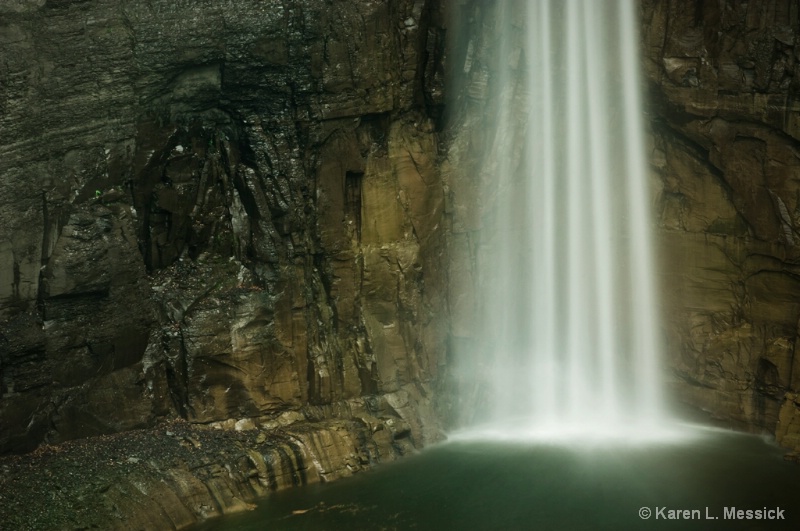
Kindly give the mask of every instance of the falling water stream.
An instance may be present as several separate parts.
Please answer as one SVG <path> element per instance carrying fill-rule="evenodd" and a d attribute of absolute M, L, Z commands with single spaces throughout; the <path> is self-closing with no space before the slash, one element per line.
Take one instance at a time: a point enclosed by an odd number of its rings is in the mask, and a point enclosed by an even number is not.
<path fill-rule="evenodd" d="M 483 333 L 489 348 L 481 362 L 489 376 L 488 389 L 480 395 L 486 403 L 484 414 L 504 431 L 524 432 L 531 435 L 651 433 L 650 427 L 662 425 L 662 399 L 653 258 L 646 165 L 633 2 L 559 1 L 526 2 L 527 30 L 522 66 L 511 59 L 520 53 L 511 42 L 521 7 L 510 2 L 499 3 L 499 39 L 495 59 L 496 129 L 487 164 L 491 173 L 483 196 L 495 199 L 486 217 L 492 233 L 480 271 Z"/>
<path fill-rule="evenodd" d="M 633 0 L 541 0 L 524 2 L 500 1 L 491 90 L 495 122 L 485 163 L 487 210 L 480 274 L 484 350 L 470 359 L 475 391 L 463 406 L 472 413 L 466 429 L 420 455 L 328 485 L 313 485 L 271 495 L 253 512 L 203 524 L 198 530 L 303 529 L 768 529 L 797 529 L 800 513 L 796 465 L 783 462 L 781 449 L 758 437 L 668 421 L 661 381 L 657 306 L 648 190 Z M 730 519 L 727 510 L 783 510 L 783 519 Z M 509 36 L 522 27 L 527 31 L 522 47 Z"/>

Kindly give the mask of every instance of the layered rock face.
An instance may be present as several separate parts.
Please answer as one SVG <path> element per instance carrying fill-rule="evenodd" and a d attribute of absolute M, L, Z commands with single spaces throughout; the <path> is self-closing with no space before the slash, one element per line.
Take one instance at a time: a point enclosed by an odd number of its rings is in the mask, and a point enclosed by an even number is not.
<path fill-rule="evenodd" d="M 253 509 L 251 501 L 280 489 L 342 478 L 414 451 L 416 428 L 396 418 L 393 411 L 398 401 L 408 399 L 402 391 L 368 399 L 355 399 L 333 406 L 306 406 L 299 411 L 288 412 L 259 428 L 251 420 L 227 421 L 204 426 L 177 419 L 150 430 L 136 430 L 44 447 L 23 456 L 8 456 L 0 461 L 0 520 L 6 528 L 33 530 L 72 529 L 114 529 L 125 530 L 182 529 L 211 517 Z M 296 422 L 299 416 L 314 422 Z"/>
<path fill-rule="evenodd" d="M 649 86 L 652 133 L 651 159 L 656 183 L 662 253 L 662 267 L 669 362 L 677 377 L 677 390 L 684 399 L 739 427 L 776 434 L 781 445 L 800 449 L 800 362 L 796 357 L 800 311 L 800 232 L 800 34 L 800 9 L 795 3 L 776 1 L 752 2 L 647 1 L 642 2 L 646 80 Z"/>
<path fill-rule="evenodd" d="M 449 79 L 458 89 L 449 107 L 450 136 L 443 158 L 437 159 L 443 96 L 443 15 L 434 1 L 332 2 L 321 0 L 217 2 L 18 0 L 0 8 L 0 452 L 24 452 L 41 444 L 150 426 L 163 418 L 181 417 L 198 424 L 253 417 L 265 430 L 275 422 L 317 422 L 360 397 L 377 397 L 391 407 L 366 409 L 385 423 L 403 417 L 416 444 L 436 437 L 430 390 L 445 363 L 451 376 L 439 399 L 477 400 L 457 383 L 460 366 L 480 367 L 476 263 L 486 256 L 488 198 L 481 191 L 496 169 L 491 154 L 496 113 L 495 3 L 463 1 L 447 5 L 453 25 Z M 653 202 L 658 206 L 666 348 L 678 395 L 741 428 L 774 432 L 785 446 L 800 448 L 800 365 L 794 362 L 800 318 L 800 203 L 799 9 L 791 2 L 703 2 L 642 0 L 644 63 L 649 97 Z M 512 68 L 523 68 L 525 59 L 511 52 Z M 320 405 L 325 415 L 298 413 Z"/>
<path fill-rule="evenodd" d="M 363 396 L 404 393 L 418 402 L 397 404 L 392 415 L 409 417 L 418 444 L 436 437 L 435 421 L 425 414 L 444 341 L 443 190 L 438 172 L 436 122 L 442 107 L 441 36 L 436 10 L 424 1 L 330 3 L 323 0 L 217 2 L 24 0 L 0 5 L 0 349 L 0 452 L 28 451 L 36 445 L 154 425 L 159 418 L 181 417 L 197 424 L 243 417 L 268 420 L 306 405 L 334 404 Z"/>

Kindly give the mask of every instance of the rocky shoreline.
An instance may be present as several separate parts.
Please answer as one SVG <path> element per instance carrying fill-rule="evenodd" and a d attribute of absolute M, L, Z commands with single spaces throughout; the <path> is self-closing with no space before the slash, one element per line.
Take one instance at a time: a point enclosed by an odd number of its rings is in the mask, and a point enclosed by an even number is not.
<path fill-rule="evenodd" d="M 123 529 L 128 530 L 183 529 L 212 517 L 251 509 L 253 501 L 274 491 L 298 485 L 332 481 L 409 454 L 442 436 L 436 425 L 427 424 L 426 407 L 418 389 L 408 388 L 392 394 L 348 401 L 323 407 L 311 406 L 270 419 L 236 419 L 205 425 L 176 420 L 165 422 L 154 428 L 70 441 L 54 446 L 44 445 L 31 454 L 0 457 L 0 519 L 4 528 L 34 530 Z"/>

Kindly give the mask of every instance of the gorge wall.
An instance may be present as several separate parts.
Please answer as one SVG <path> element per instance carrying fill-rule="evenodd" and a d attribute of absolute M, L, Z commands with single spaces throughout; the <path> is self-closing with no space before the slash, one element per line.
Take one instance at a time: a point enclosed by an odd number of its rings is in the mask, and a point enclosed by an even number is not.
<path fill-rule="evenodd" d="M 526 76 L 521 44 L 497 59 L 498 3 L 479 0 L 333 1 L 14 0 L 0 3 L 0 454 L 38 451 L 2 465 L 0 496 L 5 517 L 29 523 L 42 495 L 30 470 L 55 469 L 74 483 L 43 479 L 56 502 L 38 522 L 42 529 L 68 525 L 73 511 L 58 498 L 69 491 L 97 502 L 82 518 L 101 527 L 181 527 L 213 515 L 247 508 L 247 500 L 285 486 L 338 478 L 406 453 L 440 437 L 440 419 L 456 424 L 482 403 L 478 261 L 490 261 L 492 187 L 497 165 L 497 105 L 512 105 L 515 127 L 524 129 L 529 114 L 519 87 L 498 84 L 498 59 Z M 787 0 L 696 2 L 685 0 L 641 0 L 643 61 L 648 102 L 651 184 L 659 242 L 667 373 L 677 397 L 740 429 L 773 433 L 782 445 L 800 451 L 800 361 L 795 361 L 800 328 L 800 4 Z M 48 446 L 95 435 L 97 453 L 75 443 Z M 521 16 L 512 39 L 526 39 Z M 76 465 L 97 456 L 92 469 Z M 507 1 L 522 12 L 525 0 Z"/>
<path fill-rule="evenodd" d="M 494 200 L 479 191 L 495 170 L 491 158 L 497 98 L 515 98 L 496 84 L 496 3 L 473 1 L 336 2 L 321 0 L 194 2 L 83 0 L 15 0 L 0 8 L 0 452 L 24 452 L 46 443 L 147 427 L 176 416 L 200 424 L 251 417 L 269 426 L 279 419 L 320 417 L 307 410 L 381 397 L 370 415 L 404 418 L 416 443 L 437 438 L 436 404 L 446 418 L 480 389 L 459 387 L 459 359 L 481 356 L 474 270 L 490 235 L 484 214 Z M 678 396 L 741 428 L 775 433 L 784 446 L 800 448 L 800 362 L 794 362 L 800 316 L 800 216 L 799 11 L 796 1 L 704 2 L 641 0 L 645 82 L 648 91 L 653 200 L 657 210 L 667 360 Z M 521 71 L 525 60 L 513 46 L 506 60 Z"/>
<path fill-rule="evenodd" d="M 306 406 L 323 406 L 383 395 L 382 414 L 408 419 L 416 445 L 439 437 L 430 397 L 446 335 L 443 229 L 444 194 L 436 164 L 438 120 L 443 103 L 441 59 L 444 47 L 436 6 L 423 0 L 336 2 L 324 0 L 257 1 L 17 0 L 0 4 L 0 407 L 0 453 L 29 451 L 37 445 L 152 426 L 162 419 L 180 417 L 196 424 L 251 417 L 267 422 Z"/>
<path fill-rule="evenodd" d="M 651 125 L 651 155 L 661 251 L 665 330 L 669 363 L 676 377 L 675 390 L 682 400 L 701 407 L 735 427 L 775 434 L 780 445 L 800 449 L 800 359 L 797 355 L 800 308 L 800 54 L 800 4 L 788 1 L 736 2 L 642 1 L 644 59 Z"/>

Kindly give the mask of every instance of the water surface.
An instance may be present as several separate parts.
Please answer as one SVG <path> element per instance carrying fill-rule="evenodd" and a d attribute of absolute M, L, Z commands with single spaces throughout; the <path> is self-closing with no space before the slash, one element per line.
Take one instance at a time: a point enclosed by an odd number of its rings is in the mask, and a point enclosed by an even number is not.
<path fill-rule="evenodd" d="M 703 427 L 686 440 L 664 443 L 597 445 L 585 447 L 516 441 L 462 440 L 440 444 L 411 457 L 334 483 L 308 486 L 275 493 L 249 513 L 225 517 L 198 527 L 197 531 L 298 530 L 496 530 L 507 529 L 582 530 L 609 529 L 744 529 L 755 530 L 800 529 L 800 467 L 783 459 L 783 451 L 759 437 Z M 783 510 L 784 520 L 725 520 L 725 511 L 736 510 Z M 686 510 L 693 520 L 666 520 L 671 511 Z M 642 519 L 639 512 L 650 510 L 650 518 Z"/>

